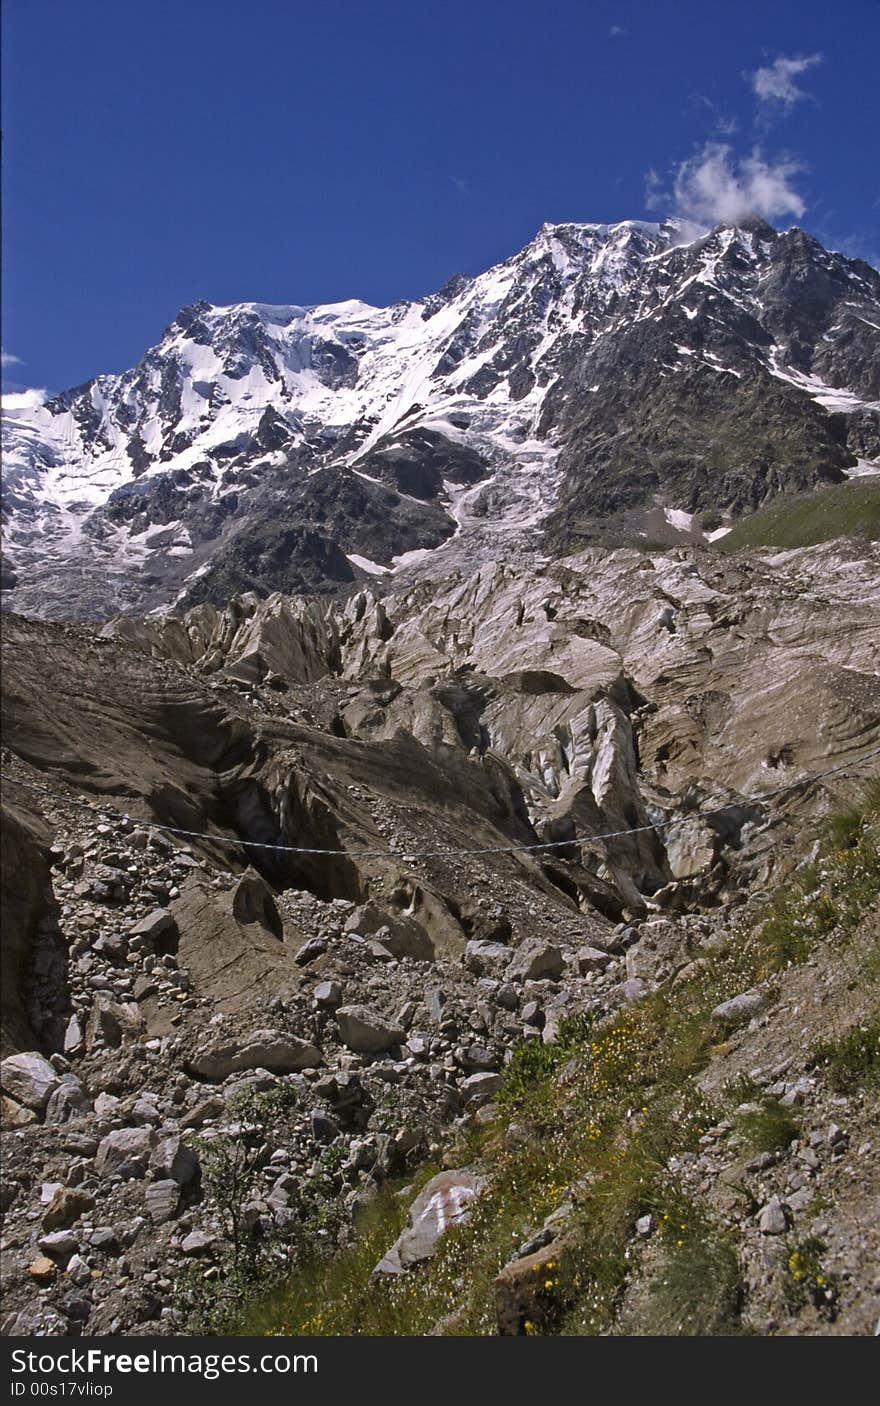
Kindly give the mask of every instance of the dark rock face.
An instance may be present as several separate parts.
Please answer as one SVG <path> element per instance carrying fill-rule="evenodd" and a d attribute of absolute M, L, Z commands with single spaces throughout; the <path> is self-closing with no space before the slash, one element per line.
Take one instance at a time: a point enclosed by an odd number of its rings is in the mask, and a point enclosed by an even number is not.
<path fill-rule="evenodd" d="M 444 564 L 532 548 L 541 533 L 551 553 L 595 542 L 630 543 L 645 537 L 646 513 L 663 523 L 663 511 L 748 513 L 773 497 L 822 487 L 880 454 L 880 274 L 867 264 L 826 250 L 801 229 L 779 233 L 757 218 L 694 237 L 674 224 L 546 225 L 521 253 L 476 278 L 456 277 L 432 297 L 379 310 L 354 301 L 314 308 L 195 304 L 185 309 L 132 371 L 95 380 L 6 417 L 7 599 L 12 608 L 50 616 L 93 615 L 225 599 L 234 591 L 341 591 L 367 576 L 411 568 L 409 553 L 444 550 Z"/>
<path fill-rule="evenodd" d="M 25 988 L 33 966 L 34 946 L 38 923 L 50 913 L 54 906 L 46 854 L 46 835 L 40 838 L 39 831 L 46 828 L 33 819 L 27 824 L 24 817 L 4 804 L 0 841 L 2 845 L 2 894 L 3 930 L 0 951 L 2 958 L 2 1051 L 4 1055 L 33 1047 L 34 1035 L 25 1000 Z"/>

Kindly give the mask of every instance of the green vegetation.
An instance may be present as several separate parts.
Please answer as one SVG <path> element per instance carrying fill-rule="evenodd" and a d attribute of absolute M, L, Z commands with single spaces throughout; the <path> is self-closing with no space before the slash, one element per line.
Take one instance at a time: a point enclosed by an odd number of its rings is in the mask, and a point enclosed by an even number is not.
<path fill-rule="evenodd" d="M 810 1301 L 824 1315 L 831 1318 L 835 1317 L 838 1287 L 832 1275 L 825 1269 L 822 1258 L 826 1248 L 825 1242 L 818 1237 L 809 1237 L 798 1244 L 790 1253 L 786 1264 L 785 1297 L 790 1311 L 799 1313 Z"/>
<path fill-rule="evenodd" d="M 747 1105 L 735 1115 L 735 1126 L 747 1150 L 753 1153 L 782 1151 L 800 1132 L 800 1120 L 793 1109 L 783 1106 L 776 1097 L 765 1096 L 753 1105 Z"/>
<path fill-rule="evenodd" d="M 823 857 L 819 863 L 804 867 L 795 879 L 771 902 L 758 930 L 759 941 L 765 951 L 764 973 L 779 970 L 789 963 L 803 961 L 817 940 L 834 929 L 849 934 L 875 902 L 880 891 L 880 835 L 877 830 L 880 817 L 880 782 L 871 782 L 866 789 L 862 806 L 830 821 Z"/>
<path fill-rule="evenodd" d="M 650 1211 L 659 1224 L 659 1266 L 648 1285 L 647 1331 L 689 1335 L 740 1334 L 741 1282 L 735 1251 L 723 1230 L 683 1201 L 668 1170 L 670 1158 L 696 1149 L 704 1133 L 730 1106 L 707 1107 L 693 1079 L 710 1059 L 718 1033 L 710 1014 L 718 1003 L 771 978 L 786 964 L 804 959 L 818 939 L 832 931 L 843 943 L 880 892 L 877 822 L 880 815 L 880 788 L 875 787 L 853 819 L 832 828 L 820 861 L 782 894 L 753 929 L 739 933 L 689 978 L 624 1008 L 600 1024 L 587 1019 L 564 1024 L 556 1048 L 530 1041 L 516 1051 L 507 1071 L 495 1123 L 470 1129 L 452 1154 L 459 1166 L 478 1162 L 487 1182 L 468 1223 L 447 1231 L 433 1260 L 401 1277 L 377 1283 L 370 1273 L 399 1232 L 418 1183 L 403 1197 L 381 1189 L 360 1222 L 354 1243 L 334 1258 L 309 1250 L 286 1285 L 247 1310 L 237 1323 L 238 1332 L 333 1335 L 490 1335 L 496 1332 L 495 1280 L 514 1253 L 563 1204 L 564 1232 L 519 1329 L 525 1333 L 592 1335 L 614 1331 L 630 1268 L 635 1220 Z M 754 1089 L 738 1086 L 733 1095 L 756 1103 L 737 1120 L 738 1133 L 756 1149 L 773 1150 L 797 1135 L 797 1115 Z M 790 1271 L 791 1293 L 819 1294 L 826 1307 L 833 1302 L 833 1288 L 807 1245 Z M 856 1042 L 817 1053 L 816 1058 L 841 1071 L 875 1069 L 875 1047 Z"/>
<path fill-rule="evenodd" d="M 858 537 L 872 541 L 880 539 L 880 476 L 855 479 L 804 495 L 778 497 L 764 507 L 737 523 L 731 532 L 712 544 L 721 552 L 730 552 L 749 546 L 789 548 L 812 545 L 843 536 Z"/>
<path fill-rule="evenodd" d="M 177 1308 L 197 1332 L 222 1334 L 228 1331 L 254 1294 L 279 1278 L 281 1264 L 275 1253 L 278 1247 L 278 1238 L 259 1233 L 256 1219 L 247 1215 L 247 1204 L 258 1196 L 267 1132 L 295 1108 L 297 1095 L 291 1087 L 281 1085 L 267 1092 L 247 1090 L 230 1102 L 229 1111 L 235 1122 L 236 1131 L 195 1140 L 201 1164 L 204 1192 L 218 1212 L 223 1229 L 223 1248 L 219 1277 L 206 1280 L 200 1266 L 193 1265 L 177 1285 Z"/>
<path fill-rule="evenodd" d="M 812 1057 L 812 1065 L 824 1071 L 831 1087 L 838 1092 L 848 1094 L 880 1084 L 880 1018 L 866 1026 L 856 1027 L 837 1040 L 824 1041 L 815 1047 Z"/>
<path fill-rule="evenodd" d="M 658 1224 L 662 1250 L 658 1263 L 649 1279 L 647 1303 L 640 1307 L 638 1321 L 631 1324 L 635 1336 L 742 1336 L 745 1331 L 741 1319 L 744 1292 L 739 1261 L 729 1236 L 718 1230 L 697 1207 L 674 1189 L 665 1191 L 658 1198 Z"/>

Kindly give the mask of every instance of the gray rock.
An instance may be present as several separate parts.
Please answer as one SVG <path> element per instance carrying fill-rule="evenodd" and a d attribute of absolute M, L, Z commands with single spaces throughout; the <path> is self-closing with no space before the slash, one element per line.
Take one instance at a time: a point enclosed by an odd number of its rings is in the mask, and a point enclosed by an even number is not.
<path fill-rule="evenodd" d="M 131 925 L 128 930 L 129 936 L 143 938 L 153 942 L 160 938 L 172 935 L 176 930 L 176 922 L 171 913 L 165 908 L 157 908 L 145 917 Z"/>
<path fill-rule="evenodd" d="M 556 980 L 562 973 L 565 966 L 560 948 L 539 938 L 529 938 L 515 952 L 506 973 L 509 980 L 522 981 L 546 979 Z"/>
<path fill-rule="evenodd" d="M 64 1054 L 71 1055 L 79 1053 L 83 1047 L 84 1033 L 80 1022 L 77 1016 L 73 1015 L 68 1022 L 65 1032 L 63 1044 Z"/>
<path fill-rule="evenodd" d="M 172 1135 L 162 1139 L 156 1146 L 152 1153 L 150 1164 L 152 1170 L 160 1180 L 171 1180 L 180 1187 L 190 1186 L 200 1175 L 199 1158 L 194 1150 L 183 1142 L 179 1136 Z"/>
<path fill-rule="evenodd" d="M 611 958 L 608 953 L 596 947 L 586 946 L 578 949 L 576 956 L 577 968 L 581 975 L 603 970 L 609 965 Z"/>
<path fill-rule="evenodd" d="M 311 1128 L 312 1136 L 318 1144 L 328 1144 L 333 1142 L 340 1132 L 338 1124 L 329 1116 L 318 1111 L 314 1111 L 311 1117 Z"/>
<path fill-rule="evenodd" d="M 466 1103 L 471 1104 L 477 1101 L 485 1101 L 498 1092 L 502 1085 L 503 1081 L 501 1074 L 493 1072 L 479 1072 L 471 1075 L 463 1081 L 460 1087 Z"/>
<path fill-rule="evenodd" d="M 481 1183 L 472 1172 L 465 1170 L 443 1171 L 428 1182 L 410 1208 L 406 1229 L 376 1267 L 375 1273 L 399 1275 L 413 1265 L 431 1257 L 434 1253 L 440 1238 L 450 1226 L 465 1223 L 470 1216 L 473 1201 L 479 1191 Z"/>
<path fill-rule="evenodd" d="M 775 1235 L 784 1234 L 788 1228 L 788 1218 L 785 1205 L 777 1196 L 773 1196 L 760 1212 L 758 1216 L 758 1228 L 763 1235 Z"/>
<path fill-rule="evenodd" d="M 83 1287 L 92 1278 L 92 1271 L 82 1256 L 77 1253 L 70 1258 L 66 1268 L 67 1278 L 78 1287 Z"/>
<path fill-rule="evenodd" d="M 95 1229 L 89 1237 L 89 1245 L 97 1251 L 112 1256 L 116 1256 L 120 1254 L 122 1248 L 117 1233 L 112 1227 L 102 1226 Z"/>
<path fill-rule="evenodd" d="M 180 1187 L 176 1180 L 168 1178 L 155 1181 L 147 1186 L 145 1197 L 146 1211 L 153 1223 L 160 1224 L 173 1220 L 178 1212 L 180 1204 Z"/>
<path fill-rule="evenodd" d="M 117 1174 L 124 1179 L 136 1179 L 145 1176 L 155 1136 L 151 1128 L 125 1128 L 112 1131 L 101 1140 L 96 1155 L 96 1170 L 102 1178 Z"/>
<path fill-rule="evenodd" d="M 185 1237 L 181 1244 L 181 1250 L 184 1255 L 191 1256 L 206 1254 L 212 1250 L 215 1243 L 214 1237 L 200 1230 L 194 1230 Z"/>
<path fill-rule="evenodd" d="M 464 964 L 469 971 L 479 976 L 497 974 L 505 969 L 511 961 L 512 954 L 509 948 L 496 942 L 477 940 L 469 940 L 465 947 Z"/>
<path fill-rule="evenodd" d="M 61 1125 L 73 1119 L 84 1115 L 91 1111 L 91 1103 L 80 1081 L 71 1075 L 64 1075 L 59 1086 L 51 1096 L 46 1106 L 45 1121 L 47 1125 Z"/>
<path fill-rule="evenodd" d="M 52 1258 L 58 1260 L 64 1260 L 79 1249 L 79 1242 L 77 1237 L 70 1229 L 60 1229 L 42 1236 L 38 1242 L 41 1250 Z"/>
<path fill-rule="evenodd" d="M 350 1005 L 338 1008 L 336 1015 L 341 1041 L 351 1050 L 358 1053 L 380 1053 L 403 1043 L 405 1038 L 404 1032 L 398 1027 L 392 1025 L 382 1016 L 364 1005 Z"/>
<path fill-rule="evenodd" d="M 297 951 L 294 960 L 298 966 L 305 966 L 316 960 L 327 951 L 328 944 L 325 938 L 316 937 L 308 940 Z"/>
<path fill-rule="evenodd" d="M 121 1003 L 104 994 L 99 994 L 93 1004 L 86 1027 L 86 1045 L 90 1051 L 99 1040 L 111 1048 L 119 1047 L 126 1039 L 136 1039 L 143 1031 L 143 1018 L 135 1002 Z"/>
<path fill-rule="evenodd" d="M 191 1061 L 190 1070 L 201 1078 L 220 1081 L 233 1073 L 262 1069 L 278 1074 L 290 1073 L 319 1066 L 322 1062 L 320 1052 L 309 1042 L 275 1030 L 259 1031 L 245 1043 L 226 1043 L 205 1049 Z"/>
<path fill-rule="evenodd" d="M 504 982 L 499 986 L 495 996 L 495 1000 L 498 1006 L 505 1010 L 510 1011 L 516 1010 L 519 1002 L 519 997 L 515 986 L 509 982 Z"/>
<path fill-rule="evenodd" d="M 0 1088 L 10 1098 L 30 1109 L 39 1112 L 46 1106 L 50 1098 L 61 1082 L 58 1074 L 44 1057 L 37 1052 L 26 1052 L 5 1058 L 0 1065 Z"/>
<path fill-rule="evenodd" d="M 333 1010 L 342 1004 L 343 996 L 342 986 L 337 981 L 323 981 L 316 986 L 313 994 L 315 1002 L 322 1007 Z"/>
<path fill-rule="evenodd" d="M 767 1001 L 766 994 L 755 989 L 740 994 L 718 1005 L 712 1012 L 712 1019 L 718 1023 L 736 1026 L 747 1023 L 763 1009 Z"/>

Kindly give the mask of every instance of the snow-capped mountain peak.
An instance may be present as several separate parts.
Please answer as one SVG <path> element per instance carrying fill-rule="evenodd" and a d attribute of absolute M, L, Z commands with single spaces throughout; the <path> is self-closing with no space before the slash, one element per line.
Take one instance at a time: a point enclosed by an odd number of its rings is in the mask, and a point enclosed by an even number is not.
<path fill-rule="evenodd" d="M 5 407 L 7 582 L 12 605 L 55 613 L 69 609 L 73 590 L 79 612 L 153 606 L 175 598 L 218 598 L 234 589 L 342 585 L 368 570 L 408 568 L 453 537 L 503 553 L 543 524 L 561 542 L 569 527 L 673 495 L 680 511 L 716 505 L 740 511 L 783 487 L 835 476 L 880 450 L 876 421 L 880 374 L 880 276 L 867 265 L 828 252 L 798 229 L 781 234 L 757 219 L 699 232 L 681 223 L 545 224 L 522 251 L 478 276 L 455 276 L 435 295 L 378 308 L 354 299 L 321 306 L 193 303 L 183 309 L 135 368 L 101 377 L 41 403 L 19 395 Z M 735 426 L 761 418 L 763 450 L 745 465 Z M 793 467 L 772 448 L 795 417 L 800 425 Z M 669 435 L 678 415 L 677 458 Z"/>

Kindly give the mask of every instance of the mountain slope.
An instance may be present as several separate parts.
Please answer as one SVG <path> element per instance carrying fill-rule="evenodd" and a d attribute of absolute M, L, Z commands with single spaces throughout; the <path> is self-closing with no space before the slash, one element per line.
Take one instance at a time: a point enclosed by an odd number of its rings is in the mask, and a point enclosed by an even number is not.
<path fill-rule="evenodd" d="M 632 536 L 640 527 L 619 517 L 648 508 L 750 510 L 776 494 L 842 480 L 849 469 L 880 456 L 880 275 L 867 264 L 828 251 L 797 228 L 781 234 L 756 220 L 696 237 L 678 224 L 546 225 L 522 252 L 476 278 L 456 277 L 432 297 L 379 309 L 354 301 L 318 307 L 196 304 L 184 309 L 135 369 L 101 377 L 39 405 L 34 396 L 12 397 L 6 413 L 6 584 L 14 608 L 52 615 L 100 615 L 181 601 L 224 600 L 236 589 L 342 589 L 358 578 L 419 565 L 442 544 L 445 561 L 518 552 L 540 527 L 551 550 L 565 549 L 596 536 Z"/>

